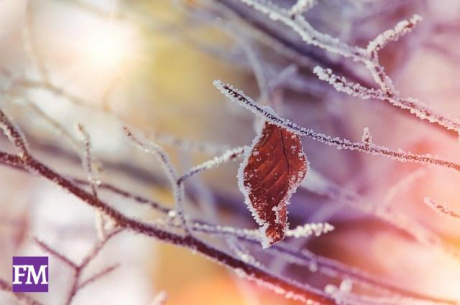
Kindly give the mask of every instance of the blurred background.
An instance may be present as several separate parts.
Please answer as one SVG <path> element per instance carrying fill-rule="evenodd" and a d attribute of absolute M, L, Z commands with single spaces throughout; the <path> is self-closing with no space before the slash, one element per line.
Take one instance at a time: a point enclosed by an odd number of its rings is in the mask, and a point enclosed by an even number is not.
<path fill-rule="evenodd" d="M 250 144 L 254 135 L 255 118 L 250 112 L 226 101 L 212 85 L 213 80 L 220 79 L 241 89 L 259 103 L 271 106 L 281 115 L 300 125 L 334 136 L 360 141 L 364 128 L 368 127 L 375 143 L 416 153 L 436 155 L 460 162 L 458 136 L 422 121 L 381 101 L 362 100 L 339 93 L 313 75 L 312 68 L 319 64 L 364 85 L 375 87 L 365 67 L 305 44 L 290 30 L 270 20 L 236 0 L 203 1 L 199 0 L 138 0 L 1 0 L 0 5 L 0 105 L 23 130 L 35 155 L 60 173 L 85 178 L 86 174 L 81 163 L 75 125 L 82 124 L 90 135 L 94 157 L 100 165 L 99 179 L 173 207 L 173 199 L 165 175 L 153 157 L 137 149 L 126 138 L 120 126 L 126 125 L 144 132 L 167 151 L 179 173 L 213 157 L 226 149 Z M 334 232 L 315 238 L 282 241 L 298 249 L 308 249 L 318 254 L 390 279 L 402 287 L 438 297 L 460 300 L 460 221 L 437 215 L 422 202 L 428 196 L 460 213 L 460 176 L 455 171 L 406 163 L 333 148 L 304 138 L 304 149 L 312 168 L 289 206 L 291 227 L 308 222 L 329 222 L 335 226 Z M 382 63 L 402 95 L 420 99 L 442 114 L 458 118 L 460 91 L 460 1 L 370 0 L 322 0 L 305 15 L 315 28 L 340 39 L 348 44 L 362 46 L 401 20 L 418 13 L 425 19 L 411 34 L 385 48 L 380 55 Z M 110 242 L 90 268 L 89 273 L 112 263 L 119 263 L 117 270 L 84 289 L 74 299 L 74 304 L 151 304 L 162 290 L 168 294 L 166 304 L 297 304 L 256 285 L 240 279 L 233 272 L 189 251 L 126 232 Z M 3 166 L 0 170 L 0 276 L 9 279 L 11 275 L 11 257 L 15 255 L 46 255 L 30 238 L 38 237 L 78 262 L 97 240 L 93 210 L 62 190 L 40 178 Z M 232 162 L 194 177 L 186 186 L 186 212 L 194 217 L 241 228 L 256 228 L 238 189 L 236 177 L 238 162 Z M 273 271 L 323 289 L 328 285 L 340 286 L 341 282 L 287 262 L 278 256 L 266 257 L 260 247 L 253 246 L 249 251 Z M 61 304 L 69 289 L 71 272 L 64 264 L 50 257 L 50 293 L 33 296 L 45 304 Z M 126 213 L 148 222 L 160 216 L 146 206 L 140 206 L 104 193 L 111 204 Z M 0 304 L 17 304 L 10 295 L 0 293 Z M 1 151 L 13 150 L 3 136 L 0 141 Z M 286 8 L 295 1 L 273 0 Z M 418 242 L 407 230 L 420 237 Z"/>

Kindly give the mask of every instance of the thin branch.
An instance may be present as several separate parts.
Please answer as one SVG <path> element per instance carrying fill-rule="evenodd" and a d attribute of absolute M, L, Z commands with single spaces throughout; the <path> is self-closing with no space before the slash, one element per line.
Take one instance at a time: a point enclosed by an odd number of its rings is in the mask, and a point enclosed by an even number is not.
<path fill-rule="evenodd" d="M 15 157 L 7 153 L 0 152 L 0 162 L 7 163 L 17 162 L 17 166 L 25 166 L 29 171 L 33 172 L 59 186 L 60 186 L 82 200 L 88 205 L 98 209 L 115 221 L 120 228 L 125 228 L 141 234 L 159 239 L 176 245 L 194 250 L 208 257 L 237 271 L 237 274 L 255 281 L 267 287 L 276 291 L 283 291 L 283 294 L 287 295 L 305 303 L 320 303 L 326 305 L 336 304 L 334 298 L 325 294 L 320 290 L 309 286 L 301 285 L 296 282 L 276 275 L 265 269 L 250 264 L 206 243 L 201 240 L 190 235 L 183 236 L 164 229 L 160 226 L 153 224 L 146 224 L 124 215 L 103 201 L 82 189 L 75 184 L 70 180 L 62 176 L 36 159 L 26 150 L 23 158 Z M 4 124 L 3 129 L 12 136 L 12 142 L 20 147 L 25 147 L 20 133 L 16 128 L 8 119 L 0 120 Z M 442 303 L 456 304 L 448 300 L 443 300 Z M 68 299 L 72 299 L 75 293 L 71 293 Z M 0 117 L 6 117 L 0 110 Z"/>
<path fill-rule="evenodd" d="M 186 237 L 170 232 L 163 230 L 159 227 L 142 223 L 125 216 L 98 199 L 91 196 L 91 194 L 80 189 L 67 180 L 44 165 L 40 163 L 36 164 L 34 162 L 34 167 L 40 170 L 39 174 L 50 181 L 66 189 L 71 193 L 84 201 L 88 205 L 99 208 L 116 221 L 120 227 L 126 228 L 138 233 L 165 241 L 182 247 L 191 248 L 231 268 L 241 268 L 244 270 L 253 272 L 254 277 L 260 277 L 266 280 L 274 281 L 282 286 L 289 291 L 292 289 L 297 292 L 304 290 L 305 288 L 300 289 L 299 286 L 290 284 L 281 279 L 276 276 L 268 274 L 261 270 L 253 266 L 248 266 L 245 262 L 232 257 L 220 250 L 211 248 L 207 245 L 192 237 Z M 450 304 L 456 304 L 455 301 L 440 299 L 422 295 L 405 290 L 399 287 L 386 284 L 380 280 L 376 280 L 371 276 L 329 259 L 317 257 L 305 250 L 299 251 L 290 250 L 280 244 L 277 244 L 272 246 L 270 251 L 279 251 L 288 258 L 291 257 L 309 264 L 312 262 L 320 268 L 344 275 L 355 279 L 360 279 L 364 283 L 378 287 L 383 287 L 392 291 L 422 299 L 430 300 L 441 303 Z M 22 159 L 12 155 L 4 153 L 0 153 L 0 160 L 6 162 L 11 163 L 15 162 L 22 163 Z M 258 240 L 251 241 L 250 235 L 241 238 L 241 240 L 260 245 Z M 305 296 L 309 296 L 311 291 L 301 293 Z M 326 304 L 335 304 L 327 302 Z"/>
<path fill-rule="evenodd" d="M 166 214 L 170 211 L 170 209 L 157 202 L 122 189 L 114 185 L 107 183 L 102 183 L 98 186 L 100 190 L 105 190 L 107 191 L 123 197 L 127 199 L 135 201 L 136 203 L 148 205 L 153 209 L 161 213 Z M 89 183 L 85 180 L 73 178 L 72 180 L 77 184 L 87 186 Z"/>
<path fill-rule="evenodd" d="M 291 249 L 282 244 L 273 246 L 271 251 L 280 253 L 284 257 L 294 263 L 317 269 L 329 276 L 334 275 L 334 277 L 350 278 L 362 285 L 366 287 L 370 286 L 374 289 L 392 292 L 415 298 L 426 298 L 426 297 L 404 289 L 398 286 L 368 274 L 355 268 L 351 268 L 333 260 L 317 256 L 305 249 L 301 251 Z M 238 229 L 221 226 L 216 226 L 205 222 L 192 220 L 192 230 L 209 234 L 224 235 L 231 237 L 236 237 L 242 241 L 248 242 L 254 245 L 258 245 L 260 241 L 254 230 Z M 418 232 L 421 230 L 413 223 L 408 224 L 407 219 L 401 222 L 408 225 L 399 226 L 397 221 L 401 220 L 401 216 L 380 212 L 372 211 L 372 214 L 386 222 L 402 230 L 419 241 L 427 241 L 422 244 L 435 242 L 434 247 L 440 243 L 436 241 L 431 237 L 427 238 L 425 232 Z M 353 198 L 357 203 L 350 205 L 365 212 L 369 212 L 358 202 L 363 199 L 357 198 Z M 147 202 L 150 200 L 139 197 L 140 202 Z M 161 211 L 167 214 L 172 211 L 167 208 Z M 343 200 L 345 196 L 338 196 Z M 405 227 L 411 227 L 410 231 Z M 349 203 L 351 199 L 344 202 Z M 431 299 L 436 301 L 438 299 Z"/>
<path fill-rule="evenodd" d="M 75 263 L 67 257 L 44 242 L 35 237 L 34 241 L 44 250 L 54 257 L 70 267 L 74 273 L 73 279 L 70 291 L 66 299 L 65 304 L 71 304 L 74 298 L 80 291 L 83 288 L 87 285 L 92 283 L 96 281 L 100 278 L 111 272 L 118 267 L 118 264 L 105 268 L 101 271 L 95 274 L 88 279 L 81 283 L 80 282 L 81 275 L 90 262 L 92 262 L 107 243 L 110 240 L 115 236 L 122 232 L 122 229 L 115 229 L 104 236 L 104 238 L 94 245 L 90 252 L 83 258 L 80 264 Z"/>
<path fill-rule="evenodd" d="M 449 130 L 460 131 L 460 123 L 454 120 L 436 113 L 426 104 L 414 98 L 406 98 L 400 97 L 390 92 L 377 89 L 367 88 L 357 83 L 349 82 L 346 78 L 335 75 L 331 69 L 324 69 L 318 66 L 314 68 L 314 72 L 318 77 L 321 80 L 325 81 L 334 87 L 338 92 L 342 92 L 354 97 L 358 97 L 362 99 L 374 99 L 383 101 L 387 101 L 393 105 L 404 110 L 408 110 L 419 118 L 431 122 L 435 122 Z"/>
<path fill-rule="evenodd" d="M 325 257 L 319 256 L 306 249 L 295 249 L 283 243 L 279 243 L 271 246 L 268 250 L 264 251 L 272 254 L 277 253 L 281 255 L 287 260 L 295 264 L 307 267 L 312 272 L 319 272 L 331 278 L 342 278 L 351 279 L 360 286 L 366 288 L 370 288 L 376 291 L 389 293 L 403 297 L 408 298 L 424 300 L 437 303 L 445 303 L 456 302 L 425 295 L 406 289 L 397 284 L 392 282 L 367 273 L 357 268 L 350 267 L 339 262 Z M 194 230 L 201 232 L 205 232 L 209 234 L 225 235 L 231 237 L 235 237 L 240 241 L 256 246 L 260 246 L 260 241 L 257 236 L 252 235 L 250 230 L 241 230 L 237 233 L 233 230 L 221 230 L 221 228 L 208 224 L 195 224 Z"/>
<path fill-rule="evenodd" d="M 27 158 L 22 158 L 22 163 L 27 163 L 27 168 L 42 177 L 63 188 L 82 200 L 88 205 L 98 209 L 116 222 L 118 226 L 134 231 L 141 234 L 159 239 L 176 245 L 194 250 L 214 260 L 235 270 L 238 270 L 238 274 L 262 284 L 271 289 L 283 289 L 286 293 L 289 292 L 289 296 L 305 303 L 316 303 L 326 305 L 332 305 L 336 302 L 330 297 L 325 295 L 322 291 L 312 287 L 306 287 L 295 282 L 278 276 L 260 268 L 251 265 L 190 235 L 184 236 L 164 230 L 154 225 L 146 224 L 124 215 L 104 202 L 79 187 L 69 180 L 48 167 L 36 159 L 26 151 Z M 25 145 L 21 140 L 20 134 L 8 119 L 0 120 L 3 125 L 3 129 L 10 134 L 17 136 L 11 141 L 21 147 Z M 0 152 L 0 160 L 14 160 L 6 153 Z M 74 288 L 72 288 L 68 300 L 72 301 Z M 5 117 L 2 111 L 0 111 L 0 117 Z"/>
<path fill-rule="evenodd" d="M 100 271 L 96 273 L 89 278 L 84 281 L 78 285 L 77 289 L 79 292 L 84 288 L 85 288 L 89 285 L 97 281 L 101 278 L 111 273 L 115 270 L 121 265 L 119 264 L 115 264 L 104 268 Z"/>
<path fill-rule="evenodd" d="M 47 124 L 51 127 L 50 129 L 57 133 L 57 135 L 65 139 L 72 147 L 77 153 L 81 153 L 81 148 L 77 140 L 70 132 L 54 119 L 46 113 L 35 103 L 27 99 L 23 98 L 21 100 L 33 111 Z"/>
<path fill-rule="evenodd" d="M 261 241 L 261 237 L 258 230 L 252 229 L 240 229 L 232 227 L 226 226 L 218 226 L 214 225 L 204 222 L 193 222 L 193 230 L 220 235 L 225 235 L 237 237 L 242 238 L 248 238 L 254 241 Z M 323 234 L 328 233 L 334 230 L 334 228 L 331 224 L 327 223 L 309 223 L 307 224 L 298 226 L 293 229 L 289 229 L 285 232 L 287 237 L 302 238 L 312 236 L 319 236 Z"/>
<path fill-rule="evenodd" d="M 41 305 L 43 304 L 39 302 L 33 299 L 33 298 L 26 294 L 22 293 L 13 292 L 13 288 L 9 282 L 9 281 L 0 278 L 0 291 L 3 291 L 8 293 L 17 300 L 23 304 L 28 305 Z"/>
<path fill-rule="evenodd" d="M 77 131 L 84 146 L 82 157 L 82 163 L 83 167 L 87 173 L 87 177 L 92 193 L 94 197 L 98 197 L 98 185 L 100 182 L 96 170 L 95 162 L 92 155 L 91 142 L 90 136 L 86 129 L 81 124 L 77 124 Z M 106 232 L 106 223 L 110 220 L 106 220 L 100 212 L 96 210 L 95 213 L 96 228 L 100 240 L 104 240 Z"/>
<path fill-rule="evenodd" d="M 455 212 L 448 207 L 444 205 L 439 203 L 428 197 L 424 197 L 424 203 L 439 215 L 459 221 L 460 221 L 460 214 L 456 212 Z"/>
<path fill-rule="evenodd" d="M 411 19 L 401 21 L 396 24 L 393 29 L 387 30 L 377 36 L 374 40 L 370 41 L 367 47 L 368 53 L 377 53 L 386 46 L 390 42 L 399 40 L 403 36 L 411 32 L 416 25 L 422 21 L 422 17 L 418 15 L 414 15 Z"/>
<path fill-rule="evenodd" d="M 435 165 L 460 171 L 460 164 L 450 161 L 434 157 L 428 154 L 423 155 L 406 152 L 402 150 L 393 150 L 386 147 L 373 144 L 369 145 L 361 142 L 353 142 L 346 139 L 334 138 L 297 125 L 286 119 L 280 117 L 270 108 L 257 105 L 253 100 L 246 96 L 240 90 L 236 89 L 229 85 L 217 80 L 214 84 L 228 99 L 238 104 L 251 111 L 255 114 L 262 117 L 272 123 L 282 127 L 298 135 L 307 137 L 324 144 L 336 147 L 338 149 L 342 149 L 358 151 L 374 155 L 384 156 L 402 162 L 409 162 L 430 165 Z"/>
<path fill-rule="evenodd" d="M 96 257 L 109 241 L 113 239 L 116 236 L 123 232 L 123 229 L 119 228 L 118 228 L 111 231 L 106 234 L 105 238 L 97 243 L 95 245 L 89 253 L 85 255 L 85 256 L 80 263 L 79 266 L 80 269 L 86 268 L 87 265 L 96 258 Z"/>
<path fill-rule="evenodd" d="M 185 218 L 184 195 L 184 187 L 182 183 L 179 184 L 178 175 L 171 162 L 168 154 L 159 146 L 153 142 L 143 143 L 129 131 L 127 127 L 124 127 L 124 130 L 128 138 L 140 149 L 147 153 L 152 154 L 157 158 L 166 174 L 170 182 L 172 190 L 174 195 L 176 207 L 184 229 L 187 234 L 189 234 L 189 231 L 187 223 L 187 219 Z"/>
<path fill-rule="evenodd" d="M 373 138 L 370 132 L 368 127 L 365 127 L 363 131 L 362 138 L 362 142 L 368 147 L 370 147 L 373 143 Z"/>
<path fill-rule="evenodd" d="M 230 148 L 228 145 L 216 144 L 215 143 L 199 142 L 192 141 L 156 131 L 147 132 L 149 138 L 155 141 L 164 145 L 170 146 L 182 151 L 197 153 L 202 153 L 206 154 L 211 155 L 224 152 Z"/>
<path fill-rule="evenodd" d="M 313 73 L 321 80 L 326 82 L 332 86 L 339 92 L 345 93 L 353 97 L 358 97 L 362 99 L 377 99 L 384 100 L 388 97 L 386 93 L 379 89 L 367 88 L 358 83 L 354 83 L 350 82 L 344 77 L 339 76 L 335 75 L 331 69 L 325 69 L 321 67 L 317 66 L 313 69 Z"/>
<path fill-rule="evenodd" d="M 460 124 L 457 120 L 453 120 L 436 112 L 425 104 L 415 99 L 399 97 L 390 79 L 379 62 L 376 50 L 378 50 L 390 41 L 394 41 L 410 31 L 422 18 L 416 15 L 408 21 L 399 23 L 394 29 L 386 31 L 369 44 L 369 48 L 362 48 L 345 44 L 338 39 L 318 31 L 311 26 L 311 25 L 302 15 L 298 14 L 293 17 L 288 11 L 268 1 L 250 0 L 241 0 L 239 1 L 270 17 L 271 20 L 280 22 L 291 28 L 306 43 L 313 46 L 321 48 L 327 51 L 364 64 L 371 74 L 375 82 L 379 85 L 380 89 L 391 98 L 385 99 L 392 104 L 406 110 L 415 115 L 420 119 L 435 123 L 449 130 L 460 132 Z M 401 106 L 401 99 L 408 101 Z"/>
<path fill-rule="evenodd" d="M 73 301 L 75 297 L 80 291 L 80 289 L 94 282 L 100 278 L 114 270 L 119 265 L 116 265 L 106 268 L 99 272 L 95 274 L 88 279 L 82 283 L 79 283 L 83 272 L 86 268 L 97 256 L 107 243 L 110 240 L 121 232 L 123 230 L 119 228 L 112 231 L 104 235 L 93 247 L 85 256 L 80 263 L 74 269 L 74 275 L 71 287 L 68 295 L 65 302 L 66 305 L 70 305 Z"/>
<path fill-rule="evenodd" d="M 182 184 L 185 180 L 193 176 L 202 172 L 216 167 L 224 163 L 235 160 L 243 155 L 244 151 L 245 151 L 246 147 L 238 147 L 233 149 L 225 151 L 223 154 L 201 164 L 193 167 L 186 173 L 177 179 L 178 184 Z"/>
<path fill-rule="evenodd" d="M 300 15 L 304 13 L 310 9 L 316 4 L 316 0 L 297 0 L 297 2 L 290 8 L 289 13 L 290 14 L 292 18 L 294 18 L 298 15 Z"/>
<path fill-rule="evenodd" d="M 371 214 L 389 225 L 413 238 L 416 242 L 429 247 L 433 247 L 457 258 L 459 257 L 455 250 L 443 244 L 441 239 L 415 222 L 405 217 L 401 214 L 397 214 L 380 209 L 372 209 L 368 206 L 360 203 L 364 201 L 358 194 L 350 193 L 346 190 L 342 190 L 337 186 L 331 185 L 330 181 L 324 180 L 324 178 L 318 176 L 317 179 L 322 179 L 321 183 L 321 189 L 313 188 L 311 183 L 304 185 L 307 189 L 322 196 L 326 196 L 332 200 L 345 204 L 365 213 Z M 141 204 L 145 204 L 149 205 L 155 210 L 163 214 L 175 216 L 169 208 L 163 206 L 159 203 L 135 194 L 128 192 L 110 184 L 102 183 L 100 188 Z M 21 164 L 22 160 L 19 157 L 6 154 L 2 160 L 0 157 L 0 163 L 16 169 L 26 171 L 25 166 Z M 88 181 L 72 178 L 72 181 L 80 185 L 88 185 Z M 309 178 L 316 172 L 310 170 Z"/>
<path fill-rule="evenodd" d="M 62 262 L 67 265 L 72 269 L 76 270 L 79 266 L 64 255 L 57 250 L 54 249 L 46 243 L 35 237 L 34 240 L 42 250 L 43 250 Z"/>

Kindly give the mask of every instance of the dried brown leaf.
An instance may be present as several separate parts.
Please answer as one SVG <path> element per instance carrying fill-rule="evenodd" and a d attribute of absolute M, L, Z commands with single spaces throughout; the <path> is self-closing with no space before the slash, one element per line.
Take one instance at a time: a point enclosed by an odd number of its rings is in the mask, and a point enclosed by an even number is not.
<path fill-rule="evenodd" d="M 239 186 L 244 195 L 249 208 L 260 227 L 264 238 L 262 243 L 265 248 L 284 238 L 287 227 L 287 206 L 290 198 L 306 175 L 307 169 L 307 160 L 303 150 L 302 144 L 299 136 L 279 126 L 266 122 L 263 128 L 253 143 L 240 166 L 239 175 Z"/>

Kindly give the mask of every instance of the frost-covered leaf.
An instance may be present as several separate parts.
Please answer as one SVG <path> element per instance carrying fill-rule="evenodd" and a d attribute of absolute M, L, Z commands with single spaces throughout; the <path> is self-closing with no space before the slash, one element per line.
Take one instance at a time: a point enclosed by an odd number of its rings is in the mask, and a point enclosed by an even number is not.
<path fill-rule="evenodd" d="M 287 226 L 287 206 L 290 198 L 306 175 L 307 167 L 307 160 L 303 150 L 301 141 L 299 136 L 279 126 L 266 122 L 262 129 L 254 140 L 252 146 L 247 149 L 245 157 L 239 168 L 239 186 L 245 197 L 246 202 L 254 217 L 260 227 L 263 238 L 262 244 L 265 248 L 284 238 Z"/>

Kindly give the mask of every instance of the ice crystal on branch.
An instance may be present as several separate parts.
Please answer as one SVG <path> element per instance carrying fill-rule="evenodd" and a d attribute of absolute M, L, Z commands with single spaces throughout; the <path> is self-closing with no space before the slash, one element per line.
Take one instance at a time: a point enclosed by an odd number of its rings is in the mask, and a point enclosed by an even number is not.
<path fill-rule="evenodd" d="M 272 20 L 282 23 L 290 28 L 301 37 L 305 43 L 360 63 L 364 64 L 369 71 L 375 83 L 379 86 L 381 91 L 385 93 L 386 97 L 378 99 L 384 100 L 395 106 L 408 111 L 421 119 L 432 123 L 436 123 L 448 130 L 460 131 L 460 125 L 458 121 L 450 118 L 438 113 L 432 109 L 425 103 L 413 98 L 400 98 L 398 93 L 393 84 L 392 80 L 386 73 L 384 68 L 379 61 L 376 50 L 382 47 L 389 42 L 397 39 L 410 31 L 421 19 L 417 14 L 408 21 L 403 21 L 397 25 L 394 29 L 386 31 L 371 42 L 368 48 L 363 48 L 346 44 L 338 39 L 315 29 L 303 16 L 298 15 L 294 18 L 285 10 L 269 1 L 249 0 L 239 0 L 243 3 L 266 15 Z M 336 89 L 339 88 L 352 93 L 355 89 L 345 86 L 337 85 Z M 362 88 L 355 88 L 358 89 L 356 97 L 360 95 L 365 96 L 360 90 Z"/>
<path fill-rule="evenodd" d="M 366 146 L 370 147 L 373 143 L 373 138 L 370 132 L 368 127 L 365 127 L 363 131 L 362 140 L 362 141 Z"/>
<path fill-rule="evenodd" d="M 342 139 L 338 137 L 333 137 L 320 133 L 314 131 L 314 130 L 299 126 L 286 119 L 279 116 L 270 108 L 265 106 L 261 106 L 255 103 L 252 99 L 248 97 L 241 91 L 228 84 L 225 84 L 217 80 L 213 83 L 227 98 L 236 103 L 249 110 L 255 114 L 264 118 L 271 123 L 278 126 L 286 129 L 297 135 L 308 137 L 314 140 L 327 145 L 333 146 L 339 149 L 355 150 L 373 155 L 377 155 L 384 156 L 391 159 L 402 162 L 409 162 L 435 165 L 460 171 L 460 164 L 452 161 L 446 160 L 427 154 L 423 155 L 405 151 L 400 149 L 395 150 L 387 147 L 374 144 L 368 145 L 362 142 L 353 142 L 347 139 Z"/>
<path fill-rule="evenodd" d="M 367 88 L 361 85 L 361 84 L 349 82 L 346 78 L 335 75 L 331 69 L 324 69 L 318 66 L 314 68 L 314 72 L 318 77 L 321 80 L 325 81 L 334 87 L 338 92 L 342 92 L 354 97 L 358 97 L 362 99 L 375 99 L 389 102 L 394 106 L 406 110 L 408 110 L 421 120 L 425 120 L 431 123 L 436 123 L 444 127 L 448 130 L 460 131 L 460 125 L 457 121 L 445 116 L 440 115 L 433 111 L 429 106 L 418 100 L 413 98 L 407 98 L 401 97 L 392 92 L 384 91 L 380 89 Z"/>
<path fill-rule="evenodd" d="M 450 218 L 460 221 L 460 214 L 455 212 L 448 207 L 444 205 L 439 203 L 428 197 L 424 197 L 424 203 L 439 215 Z"/>
<path fill-rule="evenodd" d="M 372 98 L 377 99 L 385 99 L 386 97 L 385 93 L 379 89 L 366 88 L 360 84 L 356 83 L 349 82 L 346 78 L 335 75 L 331 69 L 323 69 L 322 67 L 316 66 L 313 71 L 317 76 L 320 80 L 325 81 L 334 87 L 338 92 L 342 92 L 354 97 L 358 97 L 362 99 L 368 99 Z"/>
<path fill-rule="evenodd" d="M 251 111 L 263 125 L 251 145 L 233 148 L 233 141 L 248 130 L 239 125 L 219 134 L 220 127 L 235 123 L 230 115 L 220 116 L 217 112 L 221 105 L 195 105 L 194 110 L 203 114 L 215 130 L 206 129 L 220 140 L 218 145 L 163 133 L 164 124 L 155 120 L 163 115 L 161 110 L 147 122 L 131 117 L 136 111 L 115 112 L 120 107 L 111 107 L 109 98 L 114 82 L 101 90 L 101 108 L 91 96 L 99 92 L 78 92 L 78 80 L 66 88 L 54 61 L 50 46 L 41 46 L 46 39 L 34 37 L 44 30 L 34 30 L 29 5 L 24 40 L 32 64 L 24 71 L 10 71 L 0 67 L 1 93 L 6 96 L 1 106 L 18 119 L 18 127 L 0 110 L 0 124 L 16 151 L 0 151 L 0 163 L 24 173 L 32 173 L 62 188 L 88 206 L 97 210 L 115 224 L 80 264 L 63 255 L 74 250 L 73 244 L 61 251 L 37 240 L 39 247 L 75 271 L 65 305 L 78 297 L 79 291 L 114 271 L 119 265 L 105 266 L 87 277 L 82 271 L 101 249 L 108 236 L 119 229 L 132 233 L 127 239 L 135 239 L 137 235 L 166 242 L 200 254 L 269 289 L 307 304 L 389 304 L 457 304 L 458 300 L 433 296 L 407 288 L 398 276 L 385 279 L 356 268 L 327 255 L 331 253 L 304 239 L 328 233 L 334 228 L 329 222 L 353 229 L 361 229 L 349 209 L 359 211 L 359 218 L 377 219 L 392 237 L 403 233 L 404 238 L 424 246 L 421 255 L 433 250 L 458 260 L 458 249 L 416 219 L 419 215 L 405 214 L 409 209 L 391 209 L 392 205 L 405 203 L 396 199 L 420 177 L 421 165 L 412 173 L 388 169 L 381 165 L 381 156 L 396 161 L 431 165 L 460 171 L 460 164 L 433 155 L 412 153 L 408 149 L 440 151 L 433 145 L 420 148 L 417 143 L 427 140 L 418 127 L 400 132 L 399 115 L 376 121 L 373 113 L 363 113 L 368 107 L 348 107 L 344 112 L 327 99 L 337 91 L 361 99 L 382 101 L 392 108 L 399 108 L 424 123 L 434 123 L 447 135 L 460 130 L 458 121 L 431 109 L 439 104 L 400 96 L 392 78 L 403 70 L 416 52 L 429 50 L 455 57 L 455 45 L 438 43 L 438 34 L 448 31 L 455 32 L 458 24 L 433 15 L 428 5 L 422 1 L 321 1 L 310 14 L 304 14 L 315 5 L 315 0 L 229 0 L 173 2 L 180 11 L 180 22 L 168 17 L 163 21 L 150 6 L 162 2 L 148 1 L 135 8 L 125 1 L 126 9 L 111 10 L 87 1 L 69 1 L 65 6 L 76 6 L 79 12 L 131 26 L 143 34 L 142 39 L 163 36 L 195 46 L 202 51 L 228 63 L 238 73 L 251 73 L 256 82 L 245 86 L 257 85 L 261 94 L 254 100 L 230 85 L 216 81 L 215 85 L 231 101 Z M 95 117 L 87 118 L 101 127 L 96 115 L 121 123 L 143 126 L 144 130 L 125 131 L 129 139 L 159 162 L 166 176 L 124 147 L 126 138 L 116 136 L 117 130 L 107 130 L 107 139 L 119 145 L 98 155 L 111 177 L 99 176 L 93 155 L 93 147 L 99 151 L 99 138 L 92 138 L 81 128 L 83 146 L 67 131 L 66 116 L 38 104 L 44 93 L 51 99 L 92 112 Z M 210 183 L 198 175 L 244 157 L 239 170 L 239 186 L 261 230 L 255 229 L 246 207 L 232 194 L 222 191 L 219 184 L 236 186 L 220 176 Z M 397 56 L 390 47 L 383 54 L 382 49 L 411 31 L 420 20 L 418 16 L 392 25 L 409 11 L 421 11 L 429 22 L 411 35 L 410 43 L 398 45 Z M 331 238 L 333 245 L 345 248 L 367 247 L 356 235 L 338 233 Z M 169 189 L 173 191 L 174 207 L 136 193 L 147 187 L 150 197 Z M 117 86 L 116 103 L 136 107 L 138 94 L 132 95 Z M 84 179 L 61 166 L 77 161 L 82 156 L 88 178 Z M 458 213 L 427 198 L 426 203 L 441 216 L 459 219 Z M 228 35 L 234 46 L 217 43 L 206 34 L 209 26 Z M 304 206 L 290 206 L 290 222 L 307 224 L 289 228 L 287 205 L 297 186 L 304 188 L 297 196 Z M 182 99 L 194 98 L 187 90 L 201 86 L 181 86 L 182 82 L 173 82 Z M 382 188 L 392 184 L 393 173 L 403 173 L 404 177 L 380 200 Z M 315 161 L 315 170 L 308 169 L 307 179 L 302 180 L 308 165 L 302 148 L 301 137 L 308 149 L 309 159 Z M 318 145 L 310 145 L 311 140 L 338 149 L 368 154 L 369 158 L 353 153 L 335 152 Z M 44 121 L 54 132 L 53 137 L 48 137 L 34 121 Z M 29 304 L 40 304 L 27 295 L 14 294 L 14 298 Z M 13 288 L 0 275 L 0 290 L 10 293 Z M 197 78 L 196 69 L 179 66 L 181 75 L 191 72 Z M 191 133 L 198 130 L 188 126 L 195 119 L 191 116 L 184 124 Z M 368 128 L 359 129 L 371 122 L 377 138 L 373 138 Z M 164 294 L 158 294 L 152 303 L 164 303 Z M 396 148 L 379 145 L 378 141 L 398 144 Z M 171 94 L 166 102 L 174 105 L 176 94 Z M 121 78 L 134 76 L 123 69 Z M 376 262 L 382 258 L 375 254 L 368 257 Z M 404 251 L 399 251 L 390 259 L 397 260 Z M 29 150 L 22 128 L 32 144 Z M 70 144 L 76 149 L 68 151 L 64 144 Z M 436 269 L 442 272 L 443 264 L 437 264 Z M 137 214 L 137 207 L 148 212 Z M 331 132 L 326 134 L 308 127 Z M 435 138 L 443 145 L 445 138 Z M 380 57 L 389 66 L 383 67 Z M 378 171 L 378 180 L 371 177 Z M 397 84 L 405 84 L 399 77 Z M 317 77 L 311 77 L 312 68 Z M 302 121 L 305 127 L 295 124 Z"/>
<path fill-rule="evenodd" d="M 403 36 L 408 33 L 412 31 L 412 30 L 418 23 L 422 21 L 422 17 L 418 15 L 414 15 L 410 20 L 404 20 L 397 23 L 393 29 L 387 30 L 382 33 L 369 43 L 367 49 L 368 53 L 376 53 L 386 46 L 390 42 L 399 40 Z"/>
<path fill-rule="evenodd" d="M 291 237 L 299 238 L 300 237 L 307 237 L 312 235 L 319 236 L 326 233 L 330 232 L 334 230 L 334 226 L 328 223 L 309 223 L 311 224 L 307 224 L 300 226 L 299 226 L 293 229 L 287 230 L 286 235 L 286 236 Z"/>
<path fill-rule="evenodd" d="M 305 12 L 311 8 L 316 4 L 316 0 L 297 0 L 297 2 L 293 5 L 289 11 L 290 15 L 294 17 L 301 14 Z"/>

